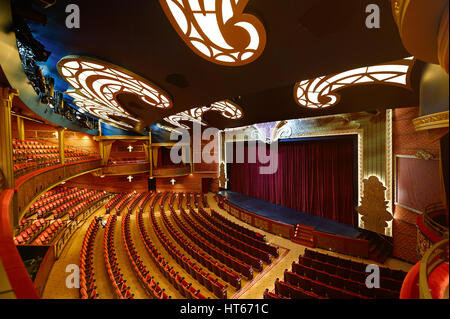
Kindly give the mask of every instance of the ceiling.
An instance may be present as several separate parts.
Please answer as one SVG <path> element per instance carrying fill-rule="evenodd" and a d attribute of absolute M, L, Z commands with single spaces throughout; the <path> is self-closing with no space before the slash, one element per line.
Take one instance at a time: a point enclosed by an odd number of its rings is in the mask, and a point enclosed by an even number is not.
<path fill-rule="evenodd" d="M 64 91 L 68 88 L 56 70 L 56 63 L 65 55 L 80 55 L 95 58 L 120 66 L 149 80 L 168 92 L 174 103 L 173 108 L 166 110 L 145 108 L 136 96 L 121 93 L 117 98 L 123 107 L 143 119 L 146 124 L 158 122 L 167 116 L 196 107 L 231 98 L 244 112 L 243 118 L 236 120 L 227 119 L 213 111 L 205 114 L 204 119 L 208 124 L 219 128 L 234 127 L 269 121 L 418 105 L 419 101 L 417 88 L 422 64 L 417 64 L 412 73 L 413 91 L 396 86 L 376 85 L 361 85 L 341 90 L 341 103 L 328 109 L 312 110 L 299 107 L 293 99 L 293 88 L 296 82 L 361 67 L 402 59 L 411 55 L 403 47 L 393 18 L 389 1 L 383 0 L 362 1 L 358 0 L 250 0 L 244 12 L 256 15 L 266 28 L 267 40 L 265 50 L 257 60 L 245 66 L 233 67 L 214 64 L 195 54 L 178 35 L 161 8 L 159 1 L 135 0 L 125 2 L 121 0 L 78 0 L 81 16 L 81 28 L 68 30 L 65 25 L 65 8 L 73 0 L 57 0 L 56 4 L 47 9 L 39 8 L 47 17 L 47 25 L 31 24 L 34 35 L 52 53 L 44 69 L 58 79 L 56 89 Z M 367 14 L 364 10 L 369 3 L 379 5 L 381 16 L 379 29 L 368 29 L 365 25 Z M 173 79 L 184 82 L 182 87 L 172 84 Z"/>

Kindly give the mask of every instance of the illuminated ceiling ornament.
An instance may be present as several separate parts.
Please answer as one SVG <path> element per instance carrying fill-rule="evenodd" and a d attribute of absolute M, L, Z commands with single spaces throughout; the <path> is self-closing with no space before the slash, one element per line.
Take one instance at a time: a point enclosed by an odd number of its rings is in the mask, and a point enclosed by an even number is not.
<path fill-rule="evenodd" d="M 132 123 L 138 123 L 139 119 L 132 117 L 120 104 L 117 99 L 118 94 L 126 93 L 135 95 L 148 106 L 163 109 L 167 109 L 172 107 L 172 102 L 168 94 L 152 83 L 131 72 L 114 65 L 91 58 L 76 56 L 68 56 L 61 59 L 57 65 L 58 70 L 61 75 L 74 89 L 65 93 L 74 99 L 74 104 L 79 108 L 97 117 L 129 127 L 133 127 Z"/>
<path fill-rule="evenodd" d="M 183 40 L 196 54 L 209 61 L 217 64 L 229 66 L 240 66 L 253 62 L 262 54 L 266 43 L 266 31 L 260 20 L 253 15 L 243 13 L 249 0 L 159 0 L 166 15 L 174 28 Z"/>
<path fill-rule="evenodd" d="M 202 125 L 206 125 L 202 120 L 203 114 L 210 111 L 216 111 L 221 112 L 222 116 L 231 119 L 239 119 L 243 117 L 243 113 L 239 106 L 232 102 L 228 100 L 223 100 L 225 101 L 216 102 L 208 106 L 199 107 L 195 108 L 164 118 L 164 120 L 177 127 L 189 129 L 189 127 L 179 122 L 184 121 L 189 121 L 196 122 Z"/>
<path fill-rule="evenodd" d="M 294 89 L 294 98 L 297 104 L 305 108 L 323 109 L 334 106 L 340 102 L 340 95 L 335 92 L 351 86 L 366 84 L 383 84 L 394 85 L 406 88 L 410 88 L 410 73 L 415 59 L 411 57 L 399 61 L 373 66 L 359 68 L 332 75 L 319 77 L 314 79 L 302 81 L 295 84 Z"/>
<path fill-rule="evenodd" d="M 265 143 L 269 144 L 273 143 L 277 141 L 281 138 L 289 138 L 292 134 L 292 129 L 289 125 L 289 121 L 278 121 L 274 122 L 271 122 L 254 124 L 253 127 L 257 129 L 252 132 L 252 137 L 261 141 Z"/>

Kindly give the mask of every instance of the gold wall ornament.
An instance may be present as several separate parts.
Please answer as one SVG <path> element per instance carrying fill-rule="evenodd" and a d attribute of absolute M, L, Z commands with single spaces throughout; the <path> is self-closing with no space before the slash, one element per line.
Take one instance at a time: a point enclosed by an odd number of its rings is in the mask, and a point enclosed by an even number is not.
<path fill-rule="evenodd" d="M 78 108 L 99 118 L 104 119 L 131 128 L 138 124 L 140 120 L 130 115 L 120 104 L 117 99 L 117 94 L 127 93 L 136 95 L 143 102 L 150 107 L 154 108 L 165 109 L 171 108 L 173 104 L 169 95 L 156 85 L 145 79 L 129 71 L 115 65 L 95 59 L 81 56 L 66 56 L 59 61 L 57 65 L 58 70 L 61 75 L 74 89 L 66 92 L 66 94 L 74 98 L 74 103 Z"/>
<path fill-rule="evenodd" d="M 222 116 L 226 118 L 233 119 L 239 119 L 243 117 L 243 112 L 241 108 L 236 104 L 228 100 L 223 100 L 225 101 L 215 102 L 209 106 L 205 106 L 193 108 L 189 110 L 178 113 L 164 118 L 165 121 L 177 127 L 189 129 L 189 127 L 179 122 L 184 121 L 189 121 L 196 122 L 202 125 L 206 125 L 202 119 L 204 113 L 211 111 L 216 111 L 220 112 Z"/>
<path fill-rule="evenodd" d="M 266 41 L 266 31 L 260 20 L 253 15 L 244 13 L 245 8 L 249 0 L 159 0 L 161 7 L 172 25 L 182 39 L 196 54 L 209 61 L 217 64 L 229 66 L 239 66 L 251 63 L 261 55 L 265 47 Z"/>
<path fill-rule="evenodd" d="M 413 57 L 389 63 L 372 66 L 358 68 L 340 73 L 297 82 L 294 87 L 294 98 L 297 104 L 304 108 L 322 109 L 337 105 L 340 101 L 340 96 L 337 92 L 345 88 L 356 85 L 379 84 L 393 85 L 405 88 L 410 89 L 410 73 L 415 61 Z"/>
<path fill-rule="evenodd" d="M 220 187 L 222 188 L 226 188 L 226 182 L 229 180 L 226 178 L 225 171 L 225 166 L 223 162 L 222 162 L 220 166 L 220 174 L 219 179 Z"/>
<path fill-rule="evenodd" d="M 363 180 L 364 187 L 363 191 L 363 195 L 361 200 L 361 204 L 358 208 L 358 213 L 362 216 L 361 218 L 364 223 L 365 229 L 371 231 L 384 235 L 388 226 L 388 222 L 392 220 L 393 218 L 392 214 L 388 212 L 387 207 L 388 201 L 385 200 L 385 194 L 386 188 L 375 175 Z"/>
<path fill-rule="evenodd" d="M 426 115 L 413 119 L 413 123 L 415 127 L 416 131 L 427 130 L 441 128 L 448 128 L 449 126 L 449 111 L 445 111 L 443 112 L 435 113 L 427 115 Z"/>
<path fill-rule="evenodd" d="M 423 150 L 419 150 L 415 155 L 415 157 L 419 159 L 430 160 L 435 159 L 435 155 L 427 151 L 422 149 Z"/>

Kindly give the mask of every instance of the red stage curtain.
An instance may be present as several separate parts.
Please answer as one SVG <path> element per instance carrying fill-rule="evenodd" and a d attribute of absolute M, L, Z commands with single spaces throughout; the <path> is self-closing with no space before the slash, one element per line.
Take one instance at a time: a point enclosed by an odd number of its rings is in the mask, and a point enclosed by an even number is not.
<path fill-rule="evenodd" d="M 254 163 L 248 163 L 248 150 L 256 148 L 252 145 L 245 145 L 245 163 L 238 163 L 234 160 L 229 169 L 229 175 L 232 190 L 252 197 L 260 199 L 346 224 L 354 226 L 353 183 L 354 142 L 352 138 L 312 140 L 291 142 L 280 142 L 278 146 L 278 169 L 274 174 L 266 175 L 260 174 L 259 168 L 268 164 Z"/>

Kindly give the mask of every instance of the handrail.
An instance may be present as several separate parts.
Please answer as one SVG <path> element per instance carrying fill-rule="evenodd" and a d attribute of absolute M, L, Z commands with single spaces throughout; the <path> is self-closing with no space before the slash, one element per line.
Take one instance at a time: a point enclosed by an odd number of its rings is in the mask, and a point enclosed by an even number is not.
<path fill-rule="evenodd" d="M 419 287 L 420 299 L 433 299 L 428 282 L 428 278 L 432 271 L 441 264 L 449 261 L 449 239 L 445 239 L 435 244 L 429 249 L 426 252 L 420 263 L 419 278 Z"/>
<path fill-rule="evenodd" d="M 449 238 L 449 228 L 435 221 L 431 216 L 431 214 L 436 212 L 443 211 L 445 214 L 445 209 L 444 205 L 441 204 L 443 203 L 434 203 L 427 206 L 424 211 L 423 218 L 424 223 L 434 232 L 440 236 L 442 238 Z"/>
<path fill-rule="evenodd" d="M 39 299 L 39 295 L 34 286 L 15 244 L 14 245 L 10 218 L 12 217 L 14 190 L 10 189 L 0 193 L 0 257 L 9 281 L 13 289 L 15 294 L 18 299 Z"/>

